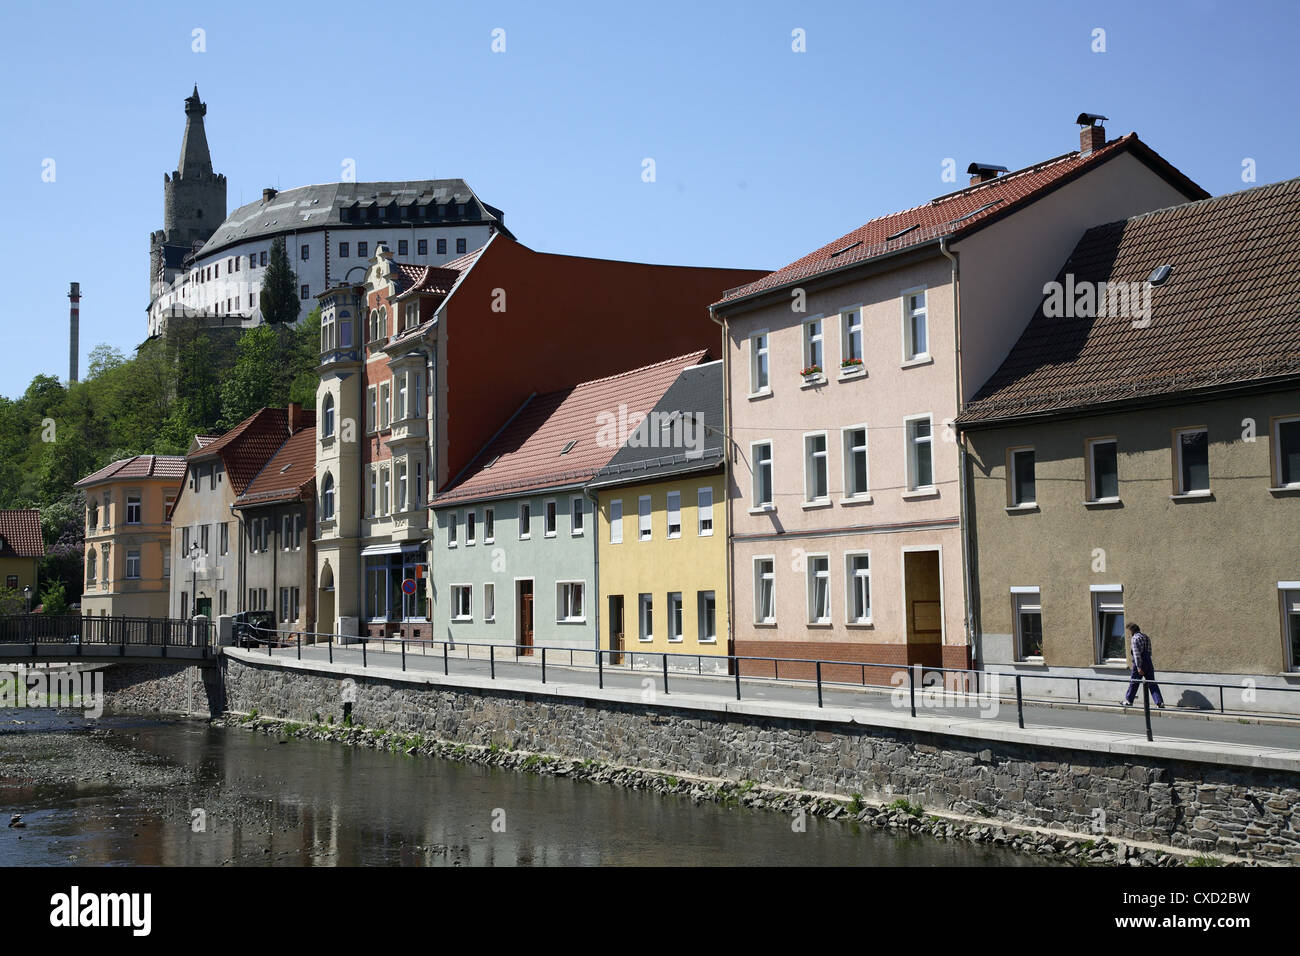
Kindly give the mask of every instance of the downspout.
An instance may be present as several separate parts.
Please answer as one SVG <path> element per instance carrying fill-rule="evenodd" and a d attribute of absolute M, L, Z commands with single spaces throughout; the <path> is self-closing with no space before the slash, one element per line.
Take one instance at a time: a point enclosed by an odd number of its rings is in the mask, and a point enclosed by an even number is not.
<path fill-rule="evenodd" d="M 731 655 L 736 655 L 734 631 L 734 602 L 735 582 L 734 578 L 733 497 L 730 493 L 733 449 L 731 439 L 731 399 L 730 358 L 728 346 L 728 331 L 725 317 L 720 320 L 710 306 L 709 317 L 720 327 L 721 355 L 724 365 L 724 378 L 723 439 L 725 451 L 724 456 L 724 492 L 726 496 L 726 516 L 727 532 L 725 554 L 725 579 L 727 583 L 727 612 L 728 650 Z"/>
<path fill-rule="evenodd" d="M 964 614 L 966 643 L 971 659 L 970 663 L 972 667 L 976 666 L 974 637 L 975 631 L 975 618 L 972 602 L 973 587 L 971 579 L 972 569 L 968 513 L 969 492 L 967 452 L 964 436 L 956 435 L 959 456 L 959 525 L 962 547 L 963 610 Z M 947 236 L 940 238 L 939 250 L 952 263 L 952 271 L 956 414 L 960 414 L 964 397 L 959 285 L 960 281 L 960 272 L 957 254 L 949 250 Z"/>
<path fill-rule="evenodd" d="M 598 495 L 588 484 L 583 486 L 584 496 L 591 501 L 592 518 L 590 525 L 592 531 L 593 579 L 592 594 L 596 597 L 592 604 L 592 614 L 595 625 L 595 647 L 598 653 L 601 649 L 601 618 L 600 614 L 601 604 L 599 599 L 601 595 L 599 580 L 600 573 L 599 560 L 599 540 L 600 532 Z"/>

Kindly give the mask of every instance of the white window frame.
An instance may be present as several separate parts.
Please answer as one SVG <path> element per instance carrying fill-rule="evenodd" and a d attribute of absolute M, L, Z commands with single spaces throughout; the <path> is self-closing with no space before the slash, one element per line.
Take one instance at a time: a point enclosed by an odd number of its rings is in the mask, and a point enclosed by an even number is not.
<path fill-rule="evenodd" d="M 841 310 L 840 317 L 841 376 L 856 374 L 865 369 L 864 332 L 865 323 L 864 310 L 860 304 Z M 853 358 L 859 358 L 863 364 L 847 368 L 843 363 Z M 855 335 L 858 355 L 851 355 Z"/>
<path fill-rule="evenodd" d="M 1281 434 L 1281 425 L 1300 422 L 1300 416 L 1291 415 L 1275 417 L 1272 421 L 1270 438 L 1274 471 L 1274 487 L 1281 489 L 1300 489 L 1300 474 L 1294 475 L 1292 481 L 1288 482 L 1284 481 Z"/>
<path fill-rule="evenodd" d="M 803 433 L 804 483 L 804 504 L 811 505 L 828 504 L 830 500 L 829 438 L 826 430 Z M 819 457 L 823 474 L 825 494 L 813 497 L 811 493 L 813 472 Z M 811 450 L 810 441 L 821 438 L 823 447 L 820 453 Z"/>
<path fill-rule="evenodd" d="M 473 586 L 469 583 L 454 583 L 450 585 L 452 602 L 451 617 L 452 622 L 468 622 L 473 620 Z M 462 595 L 466 597 L 464 612 L 462 614 Z"/>
<path fill-rule="evenodd" d="M 843 479 L 843 496 L 846 501 L 858 501 L 870 498 L 870 475 L 869 430 L 865 422 L 841 427 L 841 444 Z M 864 468 L 866 484 L 862 489 L 854 489 L 855 477 L 854 461 L 859 448 L 864 459 Z M 861 447 L 853 443 L 852 433 L 860 430 L 863 434 Z"/>
<path fill-rule="evenodd" d="M 485 544 L 490 544 L 495 542 L 495 511 L 494 507 L 485 507 L 484 512 L 484 536 L 483 540 Z"/>
<path fill-rule="evenodd" d="M 825 323 L 825 315 L 816 315 L 804 319 L 801 324 L 801 338 L 803 369 L 815 366 L 820 367 L 822 376 L 826 374 Z M 816 332 L 812 327 L 816 324 Z M 819 353 L 814 357 L 814 351 Z"/>
<path fill-rule="evenodd" d="M 1175 493 L 1175 497 L 1196 497 L 1209 496 L 1212 492 L 1209 469 L 1210 445 L 1207 426 L 1186 426 L 1173 429 L 1173 441 Z M 1197 432 L 1205 433 L 1207 485 L 1204 489 L 1187 489 L 1183 483 L 1183 448 L 1182 435 Z"/>
<path fill-rule="evenodd" d="M 1008 485 L 1007 492 L 1008 506 L 1013 509 L 1029 509 L 1037 506 L 1037 470 L 1036 447 L 1032 445 L 1018 445 L 1008 447 L 1006 464 Z M 1026 452 L 1033 456 L 1033 461 L 1035 476 L 1034 500 L 1028 501 L 1019 501 L 1019 466 L 1017 462 L 1017 457 Z"/>
<path fill-rule="evenodd" d="M 638 499 L 638 541 L 651 541 L 653 535 L 652 524 L 653 510 L 652 499 L 651 495 L 640 495 Z"/>
<path fill-rule="evenodd" d="M 446 526 L 447 530 L 447 544 L 448 548 L 458 548 L 458 512 L 453 511 L 447 513 L 447 522 Z"/>
<path fill-rule="evenodd" d="M 671 539 L 680 539 L 682 535 L 682 516 L 681 491 L 668 491 L 666 495 L 666 538 Z M 674 533 L 674 523 L 677 529 Z"/>
<path fill-rule="evenodd" d="M 638 593 L 638 641 L 649 643 L 653 641 L 653 593 Z"/>
<path fill-rule="evenodd" d="M 770 334 L 767 329 L 753 331 L 748 337 L 749 349 L 750 386 L 750 397 L 771 394 Z M 763 382 L 759 382 L 761 365 L 766 365 L 761 369 Z M 763 344 L 758 343 L 761 338 Z"/>
<path fill-rule="evenodd" d="M 518 520 L 519 540 L 531 540 L 531 501 L 524 501 L 519 503 Z"/>
<path fill-rule="evenodd" d="M 142 521 L 142 496 L 138 493 L 133 495 L 129 493 L 126 497 L 126 524 L 140 524 Z M 133 508 L 135 517 L 132 519 Z"/>
<path fill-rule="evenodd" d="M 902 361 L 903 365 L 923 363 L 930 360 L 928 325 L 928 289 L 924 285 L 903 290 L 901 294 L 902 348 Z M 925 348 L 918 350 L 914 340 L 912 320 L 917 313 L 921 317 Z M 923 305 L 918 310 L 912 306 L 912 298 L 919 295 L 923 300 Z"/>
<path fill-rule="evenodd" d="M 869 550 L 845 551 L 845 580 L 846 584 L 845 599 L 846 623 L 850 626 L 867 626 L 873 623 L 872 605 L 871 554 Z M 859 578 L 865 578 L 867 587 L 866 614 L 865 618 L 860 618 L 854 615 L 854 602 L 857 592 L 857 582 Z M 867 566 L 865 574 L 858 574 L 853 565 L 855 558 L 867 558 Z"/>
<path fill-rule="evenodd" d="M 714 531 L 714 514 L 713 489 L 711 485 L 702 485 L 697 490 L 697 537 L 713 536 Z M 707 520 L 708 526 L 704 527 Z"/>
<path fill-rule="evenodd" d="M 467 547 L 476 545 L 477 541 L 477 510 L 472 508 L 465 511 L 465 543 Z"/>
<path fill-rule="evenodd" d="M 1278 581 L 1280 619 L 1283 642 L 1284 668 L 1287 672 L 1300 672 L 1300 654 L 1296 654 L 1293 649 L 1295 642 L 1289 626 L 1289 608 L 1294 606 L 1300 611 L 1300 581 Z"/>
<path fill-rule="evenodd" d="M 587 619 L 587 595 L 584 580 L 558 580 L 556 584 L 556 623 L 585 623 Z M 580 614 L 572 615 L 573 596 L 575 592 L 579 596 Z"/>
<path fill-rule="evenodd" d="M 750 458 L 753 474 L 751 511 L 775 510 L 774 473 L 774 444 L 769 438 L 750 443 Z M 763 500 L 760 496 L 760 490 L 763 486 L 762 469 L 757 453 L 760 448 L 767 448 L 766 470 L 767 474 L 766 483 L 767 499 Z"/>
<path fill-rule="evenodd" d="M 935 490 L 937 486 L 935 482 L 934 433 L 933 416 L 929 413 L 904 416 L 904 430 L 907 492 L 927 492 Z M 917 447 L 922 441 L 913 437 L 913 425 L 923 421 L 929 424 L 929 436 L 923 441 L 929 447 L 930 465 L 930 484 L 920 485 L 917 480 L 918 463 Z"/>
<path fill-rule="evenodd" d="M 1103 658 L 1103 637 L 1100 626 L 1100 615 L 1103 610 L 1112 609 L 1117 606 L 1127 622 L 1127 613 L 1125 605 L 1122 585 L 1090 585 L 1092 630 L 1094 645 L 1094 660 L 1098 665 L 1124 663 L 1128 660 L 1125 655 L 1127 647 L 1121 646 L 1121 656 L 1117 658 Z"/>
<path fill-rule="evenodd" d="M 552 538 L 556 537 L 558 526 L 558 500 L 554 498 L 544 499 L 543 515 L 544 513 L 544 538 Z"/>
<path fill-rule="evenodd" d="M 609 507 L 610 544 L 619 544 L 623 542 L 623 504 L 622 499 L 611 499 Z"/>
<path fill-rule="evenodd" d="M 486 582 L 483 584 L 484 606 L 484 622 L 495 622 L 495 582 Z"/>
<path fill-rule="evenodd" d="M 1040 588 L 1036 586 L 1011 586 L 1010 591 L 1012 603 L 1014 652 L 1014 659 L 1018 662 L 1040 662 L 1044 660 L 1044 655 L 1028 655 L 1024 653 L 1025 639 L 1022 629 L 1021 618 L 1022 612 L 1037 612 L 1042 624 L 1042 605 Z"/>
<path fill-rule="evenodd" d="M 129 549 L 126 551 L 125 566 L 125 580 L 139 580 L 141 576 L 141 553 L 139 549 Z M 132 573 L 132 565 L 134 561 L 134 573 Z"/>
<path fill-rule="evenodd" d="M 1118 459 L 1118 444 L 1117 437 L 1100 437 L 1087 439 L 1085 443 L 1086 449 L 1088 503 L 1112 503 L 1120 501 L 1119 488 Z M 1114 445 L 1116 452 L 1116 494 L 1112 496 L 1101 497 L 1098 492 L 1095 451 L 1098 447 L 1107 444 Z"/>
<path fill-rule="evenodd" d="M 581 496 L 573 496 L 571 499 L 571 536 L 576 537 L 583 536 L 585 532 L 585 499 Z"/>
<path fill-rule="evenodd" d="M 684 639 L 684 628 L 685 622 L 683 592 L 667 592 L 667 639 L 669 643 L 681 643 Z"/>
<path fill-rule="evenodd" d="M 811 626 L 822 626 L 831 624 L 833 619 L 831 611 L 833 598 L 830 570 L 829 553 L 810 553 L 805 556 L 806 593 L 807 609 L 806 621 Z M 826 586 L 825 616 L 813 617 L 816 583 L 824 578 Z M 824 574 L 816 568 L 816 563 L 822 561 L 826 562 Z"/>
<path fill-rule="evenodd" d="M 757 555 L 752 558 L 753 574 L 753 613 L 755 625 L 776 625 L 775 555 Z M 764 617 L 760 615 L 760 603 L 763 592 L 763 583 L 766 579 L 771 581 L 771 615 Z M 764 571 L 763 564 L 770 565 L 770 571 Z"/>

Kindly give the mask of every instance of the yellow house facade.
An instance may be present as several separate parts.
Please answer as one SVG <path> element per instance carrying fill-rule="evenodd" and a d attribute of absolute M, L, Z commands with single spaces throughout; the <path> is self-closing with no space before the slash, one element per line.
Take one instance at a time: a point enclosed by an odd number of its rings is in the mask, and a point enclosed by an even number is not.
<path fill-rule="evenodd" d="M 639 424 L 613 459 L 588 485 L 597 513 L 597 575 L 601 617 L 600 648 L 607 650 L 606 665 L 662 666 L 659 658 L 628 659 L 625 652 L 653 652 L 725 658 L 729 652 L 727 537 L 721 430 L 722 362 L 715 362 L 685 369 L 651 414 Z M 670 668 L 697 669 L 697 659 L 672 660 Z M 704 670 L 725 671 L 726 661 L 719 660 Z"/>
<path fill-rule="evenodd" d="M 31 509 L 0 510 L 0 588 L 21 597 L 25 589 L 30 589 L 30 606 L 35 607 L 40 603 L 39 592 L 39 564 L 45 553 L 40 522 L 39 510 Z"/>
<path fill-rule="evenodd" d="M 185 457 L 142 455 L 115 462 L 76 483 L 85 491 L 87 501 L 85 543 L 84 589 L 81 600 L 83 615 L 167 618 L 171 569 L 171 514 L 185 470 Z"/>

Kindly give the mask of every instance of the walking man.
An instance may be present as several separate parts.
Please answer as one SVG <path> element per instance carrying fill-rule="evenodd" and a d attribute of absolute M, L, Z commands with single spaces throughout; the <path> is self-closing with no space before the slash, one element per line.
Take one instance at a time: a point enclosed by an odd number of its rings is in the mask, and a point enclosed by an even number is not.
<path fill-rule="evenodd" d="M 1132 705 L 1141 680 L 1149 681 L 1151 698 L 1160 709 L 1165 707 L 1159 686 L 1155 681 L 1155 676 L 1151 653 L 1151 645 L 1149 637 L 1140 631 L 1139 626 L 1135 623 L 1129 623 L 1127 627 L 1131 640 L 1132 663 L 1131 680 L 1123 702 L 1126 707 Z"/>

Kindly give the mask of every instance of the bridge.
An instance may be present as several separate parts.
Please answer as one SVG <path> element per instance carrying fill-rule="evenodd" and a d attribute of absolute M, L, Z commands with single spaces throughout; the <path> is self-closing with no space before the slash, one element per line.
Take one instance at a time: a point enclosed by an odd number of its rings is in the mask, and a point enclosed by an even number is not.
<path fill-rule="evenodd" d="M 0 662 L 43 660 L 52 662 L 101 661 L 105 663 L 168 660 L 195 662 L 215 662 L 218 655 L 215 624 L 200 618 L 185 620 L 177 619 L 63 615 L 21 614 L 0 616 Z"/>

